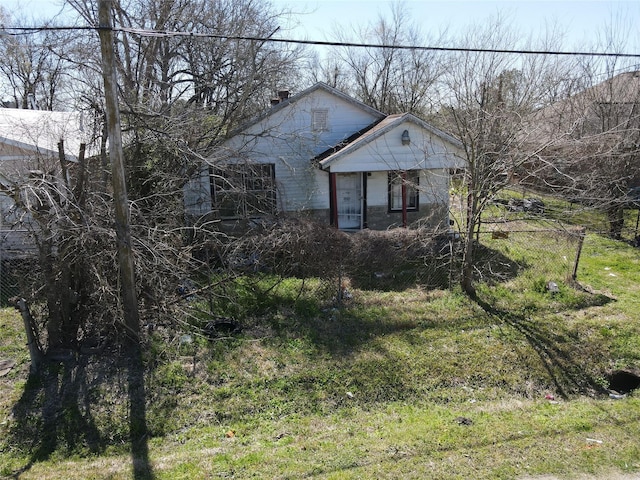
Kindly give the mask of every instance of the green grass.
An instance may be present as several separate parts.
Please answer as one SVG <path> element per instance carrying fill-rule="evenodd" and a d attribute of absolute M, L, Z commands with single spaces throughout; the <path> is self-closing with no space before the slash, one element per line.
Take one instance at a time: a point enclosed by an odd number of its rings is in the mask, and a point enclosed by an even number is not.
<path fill-rule="evenodd" d="M 596 235 L 589 235 L 585 242 L 582 253 L 582 260 L 578 275 L 582 282 L 595 289 L 610 292 L 618 301 L 629 302 L 629 307 L 637 306 L 640 299 L 640 285 L 638 281 L 638 272 L 640 268 L 640 249 L 632 248 L 623 243 Z"/>
<path fill-rule="evenodd" d="M 543 201 L 545 205 L 543 218 L 547 221 L 555 221 L 577 226 L 586 227 L 589 232 L 606 235 L 609 230 L 609 223 L 606 215 L 602 210 L 577 203 L 572 203 L 558 197 L 531 191 L 514 188 L 506 188 L 499 193 L 498 198 L 506 200 L 512 199 L 537 198 Z M 486 210 L 483 216 L 484 220 L 509 219 L 525 219 L 529 220 L 538 216 L 523 212 L 510 212 L 502 206 L 490 205 Z M 637 229 L 639 214 L 638 209 L 625 209 L 624 214 L 624 225 L 622 229 L 622 238 L 626 240 L 633 240 L 635 235 L 639 233 Z"/>
<path fill-rule="evenodd" d="M 607 372 L 615 368 L 640 369 L 640 342 L 638 249 L 590 234 L 585 239 L 578 277 L 586 290 L 573 289 L 564 279 L 565 264 L 537 269 L 517 240 L 486 242 L 487 249 L 519 265 L 504 281 L 481 284 L 477 292 L 490 309 L 486 311 L 458 292 L 409 288 L 401 291 L 351 290 L 354 297 L 336 308 L 331 303 L 334 288 L 316 280 L 280 279 L 268 276 L 238 279 L 213 296 L 215 311 L 243 320 L 243 333 L 210 341 L 194 334 L 193 343 L 181 344 L 175 340 L 185 333 L 195 334 L 190 322 L 175 330 L 159 329 L 149 337 L 145 352 L 143 418 L 149 431 L 142 444 L 130 442 L 131 387 L 136 371 L 112 354 L 83 359 L 76 365 L 53 365 L 42 380 L 28 379 L 28 361 L 19 317 L 12 310 L 1 310 L 0 355 L 17 359 L 17 365 L 9 375 L 0 379 L 3 395 L 0 405 L 0 476 L 17 476 L 22 479 L 151 478 L 143 472 L 148 467 L 156 478 L 273 478 L 288 479 L 451 478 L 508 479 L 547 474 L 567 479 L 588 473 L 602 477 L 640 472 L 640 404 L 637 395 L 614 401 L 604 393 Z M 549 278 L 558 282 L 561 290 L 553 295 L 545 287 Z M 203 298 L 191 305 L 204 312 L 213 304 Z"/>

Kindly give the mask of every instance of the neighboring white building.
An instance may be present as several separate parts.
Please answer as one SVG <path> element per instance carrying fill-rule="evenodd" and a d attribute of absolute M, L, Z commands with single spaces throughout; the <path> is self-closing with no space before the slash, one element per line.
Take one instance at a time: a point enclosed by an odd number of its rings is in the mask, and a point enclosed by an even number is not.
<path fill-rule="evenodd" d="M 0 108 L 0 186 L 7 188 L 28 185 L 30 181 L 40 178 L 59 178 L 62 171 L 58 144 L 62 142 L 66 161 L 72 163 L 78 162 L 81 143 L 88 144 L 90 149 L 91 130 L 84 127 L 82 114 L 74 112 L 58 112 L 5 108 Z M 29 254 L 34 248 L 33 242 L 30 237 L 30 217 L 15 207 L 13 199 L 0 191 L 0 251 L 3 259 Z M 87 156 L 95 152 L 87 149 Z"/>
<path fill-rule="evenodd" d="M 60 168 L 58 144 L 63 141 L 65 155 L 68 161 L 77 162 L 81 143 L 89 144 L 91 132 L 84 127 L 82 114 L 77 112 L 58 112 L 35 110 L 0 108 L 0 174 L 2 179 L 13 182 L 17 181 L 33 170 L 47 171 Z"/>
<path fill-rule="evenodd" d="M 232 135 L 205 164 L 198 174 L 185 186 L 185 209 L 192 218 L 215 219 L 232 226 L 252 219 L 275 215 L 307 215 L 345 230 L 382 229 L 422 222 L 435 228 L 448 226 L 449 188 L 449 170 L 465 166 L 463 150 L 459 141 L 411 114 L 387 116 L 321 82 L 293 97 L 282 91 L 279 101 L 267 112 Z"/>

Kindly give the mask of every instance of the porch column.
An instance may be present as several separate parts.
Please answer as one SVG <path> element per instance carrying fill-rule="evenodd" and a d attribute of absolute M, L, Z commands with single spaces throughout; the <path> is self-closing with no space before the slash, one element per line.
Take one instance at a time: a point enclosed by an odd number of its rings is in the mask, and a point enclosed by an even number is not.
<path fill-rule="evenodd" d="M 403 170 L 401 173 L 401 185 L 402 207 L 402 224 L 403 228 L 407 228 L 407 195 L 406 180 L 407 174 L 406 176 L 406 171 Z"/>
<path fill-rule="evenodd" d="M 339 229 L 338 217 L 337 198 L 337 192 L 336 173 L 331 172 L 329 173 L 330 187 L 330 210 L 331 222 L 336 229 Z"/>

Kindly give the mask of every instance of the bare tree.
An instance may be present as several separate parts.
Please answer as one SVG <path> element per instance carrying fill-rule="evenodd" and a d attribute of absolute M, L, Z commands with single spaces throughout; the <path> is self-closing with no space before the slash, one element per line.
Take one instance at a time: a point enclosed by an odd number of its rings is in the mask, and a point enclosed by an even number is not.
<path fill-rule="evenodd" d="M 381 15 L 376 22 L 354 32 L 355 37 L 361 42 L 383 45 L 386 48 L 364 48 L 346 47 L 340 50 L 338 54 L 345 66 L 343 70 L 351 87 L 352 93 L 363 102 L 388 114 L 409 112 L 423 115 L 431 111 L 436 84 L 446 70 L 446 64 L 442 55 L 438 52 L 415 49 L 406 49 L 394 48 L 401 46 L 418 46 L 430 44 L 444 45 L 446 38 L 446 31 L 436 36 L 426 36 L 411 20 L 407 10 L 402 2 L 396 2 L 391 5 L 391 20 Z M 351 40 L 343 32 L 336 32 L 337 39 L 345 42 Z"/>
<path fill-rule="evenodd" d="M 351 89 L 348 70 L 346 65 L 335 51 L 327 51 L 325 55 L 321 55 L 317 52 L 311 52 L 305 62 L 307 66 L 305 69 L 307 73 L 307 82 L 313 84 L 320 82 L 325 83 L 338 90 L 346 92 Z"/>
<path fill-rule="evenodd" d="M 48 30 L 35 30 L 27 34 L 16 33 L 0 36 L 0 84 L 5 83 L 4 98 L 11 98 L 14 105 L 19 108 L 28 109 L 53 110 L 60 109 L 69 99 L 66 85 L 73 75 L 73 66 L 66 59 L 67 52 L 71 47 L 72 33 Z M 19 18 L 10 18 L 6 13 L 3 21 L 15 25 L 29 26 L 34 24 Z M 36 26 L 55 27 L 51 21 L 38 21 Z"/>
<path fill-rule="evenodd" d="M 576 94 L 569 99 L 555 104 L 538 113 L 537 118 L 548 123 L 552 131 L 547 133 L 555 139 L 541 151 L 535 166 L 522 181 L 586 207 L 602 211 L 607 215 L 610 235 L 614 238 L 621 238 L 624 221 L 623 212 L 631 203 L 628 195 L 632 187 L 640 186 L 640 93 L 640 75 L 636 72 L 620 73 Z"/>
<path fill-rule="evenodd" d="M 92 222 L 86 189 L 86 161 L 81 153 L 79 161 L 71 161 L 64 149 L 64 141 L 60 139 L 58 157 L 41 153 L 24 159 L 25 167 L 22 174 L 15 172 L 4 180 L 0 193 L 12 199 L 12 218 L 19 227 L 28 229 L 37 248 L 39 262 L 38 267 L 32 269 L 21 293 L 30 302 L 44 297 L 46 316 L 41 322 L 46 331 L 46 343 L 50 352 L 77 346 L 79 329 L 86 326 L 87 314 L 97 306 L 87 299 L 93 294 L 95 257 L 96 251 L 89 255 L 86 247 L 91 243 L 87 231 L 98 238 L 105 230 L 91 231 Z M 57 115 L 55 124 L 51 122 L 46 130 L 40 129 L 38 135 L 54 135 L 61 120 Z M 22 127 L 18 120 L 14 128 Z"/>
<path fill-rule="evenodd" d="M 536 134 L 536 126 L 527 122 L 530 114 L 544 102 L 549 91 L 557 90 L 556 84 L 564 78 L 557 61 L 549 57 L 509 55 L 501 53 L 464 51 L 452 56 L 445 79 L 446 87 L 445 102 L 435 120 L 461 140 L 468 162 L 465 175 L 466 209 L 464 224 L 464 252 L 461 282 L 464 290 L 471 295 L 475 294 L 473 283 L 475 244 L 475 233 L 479 227 L 483 211 L 495 195 L 509 184 L 512 173 L 537 153 L 529 147 L 528 140 Z M 473 25 L 464 39 L 463 47 L 495 50 L 528 46 L 518 44 L 518 37 L 507 26 L 504 18 L 498 17 L 482 25 Z"/>
<path fill-rule="evenodd" d="M 119 103 L 124 125 L 125 150 L 133 248 L 143 321 L 173 318 L 168 307 L 182 278 L 203 265 L 192 252 L 198 247 L 186 242 L 182 188 L 190 172 L 232 127 L 268 103 L 273 88 L 286 80 L 294 80 L 298 52 L 261 41 L 225 40 L 226 35 L 266 37 L 276 31 L 278 14 L 262 2 L 251 0 L 221 0 L 217 2 L 174 0 L 117 2 L 112 14 L 119 27 L 126 27 L 128 32 L 116 31 L 116 67 L 119 78 Z M 83 164 L 71 163 L 63 157 L 41 177 L 15 179 L 3 188 L 29 223 L 41 251 L 39 269 L 34 269 L 33 284 L 25 290 L 25 297 L 42 302 L 50 349 L 71 347 L 96 332 L 105 334 L 121 316 L 114 233 L 113 190 L 108 185 L 106 130 L 97 130 L 102 136 L 102 161 L 92 157 Z M 59 60 L 67 65 L 84 65 L 85 73 L 67 75 L 79 103 L 93 110 L 98 126 L 105 111 L 97 38 L 84 32 L 67 50 L 54 43 L 42 45 L 43 72 L 47 61 Z M 67 0 L 87 26 L 98 25 L 95 1 Z M 201 33 L 193 38 L 186 35 L 146 35 L 141 29 Z M 211 234 L 205 240 L 210 244 L 216 240 Z"/>
<path fill-rule="evenodd" d="M 575 69 L 578 89 L 574 88 L 567 96 L 536 112 L 535 121 L 545 127 L 539 143 L 547 143 L 522 182 L 531 184 L 588 208 L 593 208 L 605 212 L 609 225 L 609 234 L 614 238 L 621 238 L 624 224 L 624 210 L 631 206 L 629 194 L 632 188 L 640 185 L 640 74 L 633 65 L 628 65 L 620 58 L 611 56 L 602 58 L 592 57 L 583 59 Z M 614 53 L 625 51 L 628 30 L 620 19 L 613 19 L 617 24 L 606 26 L 599 40 L 598 49 Z"/>
<path fill-rule="evenodd" d="M 123 127 L 128 140 L 127 157 L 130 196 L 143 208 L 158 212 L 158 199 L 179 199 L 181 188 L 189 173 L 228 132 L 267 105 L 273 91 L 296 80 L 297 63 L 300 51 L 277 44 L 255 40 L 230 40 L 226 37 L 251 36 L 265 39 L 275 32 L 282 12 L 273 10 L 267 3 L 255 0 L 155 0 L 150 2 L 134 1 L 115 3 L 114 16 L 117 26 L 128 30 L 116 34 L 116 62 L 121 81 Z M 90 26 L 96 21 L 93 3 L 87 0 L 67 0 Z M 162 197 L 156 194 L 159 188 L 172 193 Z M 180 33 L 145 34 L 143 30 Z M 101 97 L 87 93 L 83 97 L 89 100 Z M 104 111 L 100 102 L 94 102 L 96 110 Z"/>
<path fill-rule="evenodd" d="M 114 15 L 117 26 L 129 30 L 116 35 L 116 48 L 119 74 L 122 79 L 122 97 L 127 108 L 123 111 L 138 117 L 138 123 L 149 118 L 177 118 L 182 123 L 191 115 L 197 116 L 195 123 L 202 125 L 202 111 L 212 119 L 207 124 L 206 134 L 202 133 L 207 143 L 265 107 L 272 91 L 297 81 L 296 71 L 300 50 L 257 40 L 230 40 L 229 37 L 243 37 L 268 38 L 278 30 L 278 21 L 284 12 L 274 10 L 268 3 L 255 0 L 154 0 L 149 2 L 138 1 L 118 2 L 114 7 Z M 94 24 L 96 13 L 91 1 L 85 0 L 67 0 L 89 25 Z M 178 33 L 145 34 L 144 30 Z M 202 141 L 197 134 L 191 141 Z"/>
<path fill-rule="evenodd" d="M 282 47 L 263 40 L 232 40 L 211 38 L 206 41 L 190 41 L 185 44 L 184 59 L 188 80 L 192 86 L 188 102 L 202 107 L 219 117 L 224 125 L 233 127 L 244 119 L 257 113 L 267 106 L 266 101 L 276 89 L 294 87 L 298 80 L 295 66 L 301 51 L 297 48 Z M 269 38 L 279 29 L 278 20 L 282 13 L 274 11 L 268 4 L 252 0 L 218 0 L 214 2 L 202 2 L 197 7 L 201 13 L 192 22 L 191 30 L 204 35 L 252 36 L 258 38 Z"/>

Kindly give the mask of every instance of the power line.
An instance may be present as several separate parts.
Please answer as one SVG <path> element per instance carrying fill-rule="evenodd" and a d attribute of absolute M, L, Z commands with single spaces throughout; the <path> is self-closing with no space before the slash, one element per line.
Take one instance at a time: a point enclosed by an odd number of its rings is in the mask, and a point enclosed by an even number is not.
<path fill-rule="evenodd" d="M 108 29 L 114 32 L 126 33 L 141 36 L 170 38 L 174 37 L 205 38 L 235 41 L 248 41 L 280 43 L 306 45 L 340 47 L 380 49 L 412 50 L 469 53 L 492 53 L 530 55 L 604 57 L 625 58 L 640 58 L 640 53 L 622 53 L 600 52 L 512 49 L 449 47 L 411 45 L 397 45 L 336 41 L 305 40 L 256 36 L 228 35 L 209 33 L 139 29 L 120 27 L 112 28 L 104 27 L 58 26 L 60 27 L 47 26 L 45 27 L 5 27 L 0 30 L 0 36 L 5 35 L 12 36 L 33 34 L 45 31 L 97 31 Z"/>

